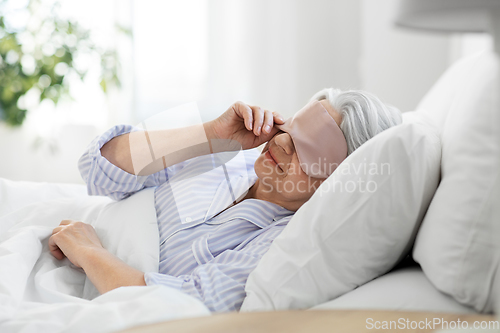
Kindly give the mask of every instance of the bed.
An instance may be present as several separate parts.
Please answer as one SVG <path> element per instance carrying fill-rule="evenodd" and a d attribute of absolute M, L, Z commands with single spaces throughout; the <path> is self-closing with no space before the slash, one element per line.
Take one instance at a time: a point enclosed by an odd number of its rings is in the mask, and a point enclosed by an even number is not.
<path fill-rule="evenodd" d="M 500 291 L 500 252 L 497 241 L 500 234 L 498 223 L 493 223 L 500 213 L 493 199 L 499 188 L 497 158 L 500 154 L 497 122 L 498 59 L 491 52 L 483 52 L 461 60 L 450 68 L 423 99 L 416 111 L 405 114 L 404 124 L 378 135 L 349 157 L 349 162 L 366 159 L 393 163 L 395 172 L 381 175 L 355 175 L 379 183 L 377 194 L 365 193 L 361 197 L 328 192 L 318 193 L 298 211 L 249 277 L 242 311 L 309 310 L 389 310 L 465 314 L 492 313 Z M 155 225 L 152 208 L 142 204 L 142 212 L 131 211 L 108 198 L 87 196 L 85 185 L 16 182 L 0 178 L 0 328 L 2 332 L 33 331 L 112 332 L 131 327 L 188 317 L 211 316 L 207 308 L 194 298 L 166 287 L 135 287 L 119 288 L 99 297 L 82 272 L 65 263 L 58 263 L 45 252 L 43 246 L 52 228 L 65 218 L 82 219 L 94 225 L 98 233 L 120 258 L 138 269 L 152 268 L 157 260 L 157 237 L 152 226 L 144 233 L 140 243 L 151 246 L 130 248 L 138 229 L 136 216 L 149 216 L 149 226 Z M 103 218 L 102 211 L 108 212 L 107 219 L 115 215 L 127 220 L 123 233 L 115 237 L 100 222 Z M 330 206 L 341 199 L 344 207 L 355 207 L 351 215 Z M 146 202 L 151 191 L 125 199 Z M 306 235 L 309 242 L 297 242 L 297 234 Z"/>
<path fill-rule="evenodd" d="M 355 197 L 329 192 L 320 197 L 316 193 L 295 215 L 250 275 L 246 287 L 247 296 L 241 311 L 259 311 L 299 309 L 372 309 L 469 313 L 492 313 L 497 309 L 500 292 L 500 226 L 498 219 L 500 208 L 497 202 L 500 193 L 499 170 L 500 143 L 499 61 L 494 51 L 484 51 L 462 59 L 451 66 L 433 86 L 414 111 L 405 113 L 403 124 L 385 131 L 367 142 L 343 162 L 370 161 L 389 162 L 394 171 L 389 175 L 363 176 L 364 181 L 375 180 L 379 185 L 377 194 L 357 193 Z M 325 183 L 343 179 L 336 171 Z M 299 235 L 311 241 L 298 241 Z M 338 209 L 337 205 L 356 209 Z M 354 179 L 349 174 L 345 179 Z"/>

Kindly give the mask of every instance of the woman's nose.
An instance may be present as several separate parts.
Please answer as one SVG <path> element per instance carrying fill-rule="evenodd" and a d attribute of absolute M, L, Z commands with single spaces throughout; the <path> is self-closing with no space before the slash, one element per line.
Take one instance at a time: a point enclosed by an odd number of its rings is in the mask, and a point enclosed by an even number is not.
<path fill-rule="evenodd" d="M 276 145 L 280 147 L 285 151 L 287 155 L 292 155 L 294 152 L 294 147 L 293 142 L 291 137 L 288 133 L 284 132 L 277 135 L 276 134 L 275 141 Z"/>

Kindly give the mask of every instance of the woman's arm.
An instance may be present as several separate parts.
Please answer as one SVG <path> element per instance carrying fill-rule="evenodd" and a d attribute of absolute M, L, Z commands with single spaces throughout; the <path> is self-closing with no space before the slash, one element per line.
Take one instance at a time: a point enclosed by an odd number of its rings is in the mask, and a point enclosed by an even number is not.
<path fill-rule="evenodd" d="M 144 273 L 128 265 L 105 249 L 103 248 L 89 251 L 82 255 L 82 267 L 91 281 L 100 293 L 103 294 L 111 290 L 124 286 L 146 286 L 144 278 Z"/>
<path fill-rule="evenodd" d="M 101 294 L 122 286 L 145 286 L 144 273 L 128 265 L 102 247 L 98 237 L 93 227 L 86 223 L 69 220 L 63 220 L 60 225 L 54 229 L 53 234 L 49 240 L 49 250 L 56 258 L 60 260 L 66 257 L 76 266 L 82 268 L 93 284 Z"/>
<path fill-rule="evenodd" d="M 131 174 L 140 175 L 149 175 L 176 164 L 195 157 L 211 153 L 209 142 L 214 139 L 209 123 L 201 125 L 191 126 L 186 128 L 148 131 L 137 131 L 121 135 L 112 139 L 101 147 L 101 155 L 114 165 Z"/>
<path fill-rule="evenodd" d="M 241 102 L 236 102 L 223 114 L 218 119 L 202 124 L 179 129 L 174 129 L 147 131 L 136 131 L 115 137 L 101 147 L 101 155 L 111 163 L 130 174 L 139 175 L 149 175 L 181 162 L 198 156 L 225 151 L 254 148 L 267 141 L 279 131 L 274 126 L 274 122 L 283 123 L 284 119 L 278 114 L 253 106 L 249 106 Z"/>

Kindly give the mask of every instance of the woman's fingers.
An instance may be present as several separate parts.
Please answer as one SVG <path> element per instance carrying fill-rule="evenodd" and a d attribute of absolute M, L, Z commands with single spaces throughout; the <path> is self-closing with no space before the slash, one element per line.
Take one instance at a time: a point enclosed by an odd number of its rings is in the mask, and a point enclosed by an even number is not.
<path fill-rule="evenodd" d="M 247 105 L 243 103 L 241 103 L 242 105 L 242 111 L 245 124 L 246 127 L 250 132 L 253 128 L 253 119 L 254 121 L 253 113 L 252 109 Z"/>
<path fill-rule="evenodd" d="M 277 112 L 272 112 L 274 118 L 274 122 L 279 124 L 283 124 L 285 121 L 283 117 Z"/>
<path fill-rule="evenodd" d="M 61 226 L 61 225 L 53 229 L 52 234 L 53 235 L 59 232 L 65 228 L 65 226 Z"/>
<path fill-rule="evenodd" d="M 55 240 L 55 236 L 54 235 L 50 237 L 49 240 L 48 244 L 50 253 L 57 259 L 60 260 L 62 260 L 65 256 L 58 246 L 57 245 Z"/>
<path fill-rule="evenodd" d="M 261 133 L 264 120 L 264 110 L 261 108 L 257 106 L 253 106 L 251 107 L 253 111 L 254 119 L 253 131 L 256 136 L 259 136 Z"/>
<path fill-rule="evenodd" d="M 262 127 L 263 132 L 267 134 L 270 133 L 272 128 L 274 124 L 274 117 L 272 112 L 268 110 L 265 110 L 264 112 L 264 116 L 263 129 Z"/>
<path fill-rule="evenodd" d="M 52 234 L 53 235 L 59 232 L 69 225 L 72 224 L 77 221 L 71 220 L 62 220 L 59 226 L 53 229 Z"/>
<path fill-rule="evenodd" d="M 270 110 L 265 110 L 260 107 L 256 106 L 252 106 L 253 113 L 254 117 L 254 133 L 257 137 L 262 133 L 269 134 L 273 128 L 275 121 L 279 124 L 285 123 L 283 117 L 279 113 L 268 111 Z"/>
<path fill-rule="evenodd" d="M 245 128 L 246 126 L 247 130 L 251 131 L 253 127 L 252 125 L 253 121 L 252 109 L 247 105 L 245 103 L 241 102 L 238 101 L 233 104 L 232 107 L 234 111 L 238 116 L 244 120 Z"/>
<path fill-rule="evenodd" d="M 285 120 L 279 113 L 265 110 L 258 106 L 250 106 L 242 102 L 237 102 L 232 106 L 237 115 L 244 120 L 244 123 L 247 130 L 252 131 L 257 137 L 262 133 L 269 134 L 271 131 L 275 123 L 278 124 L 283 124 Z"/>

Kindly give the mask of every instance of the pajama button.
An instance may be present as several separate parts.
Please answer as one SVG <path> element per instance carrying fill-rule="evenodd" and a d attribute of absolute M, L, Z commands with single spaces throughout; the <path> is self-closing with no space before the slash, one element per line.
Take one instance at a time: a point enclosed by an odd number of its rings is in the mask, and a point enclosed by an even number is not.
<path fill-rule="evenodd" d="M 192 218 L 190 217 L 186 217 L 185 220 L 185 222 L 190 223 L 188 222 L 192 222 Z"/>

